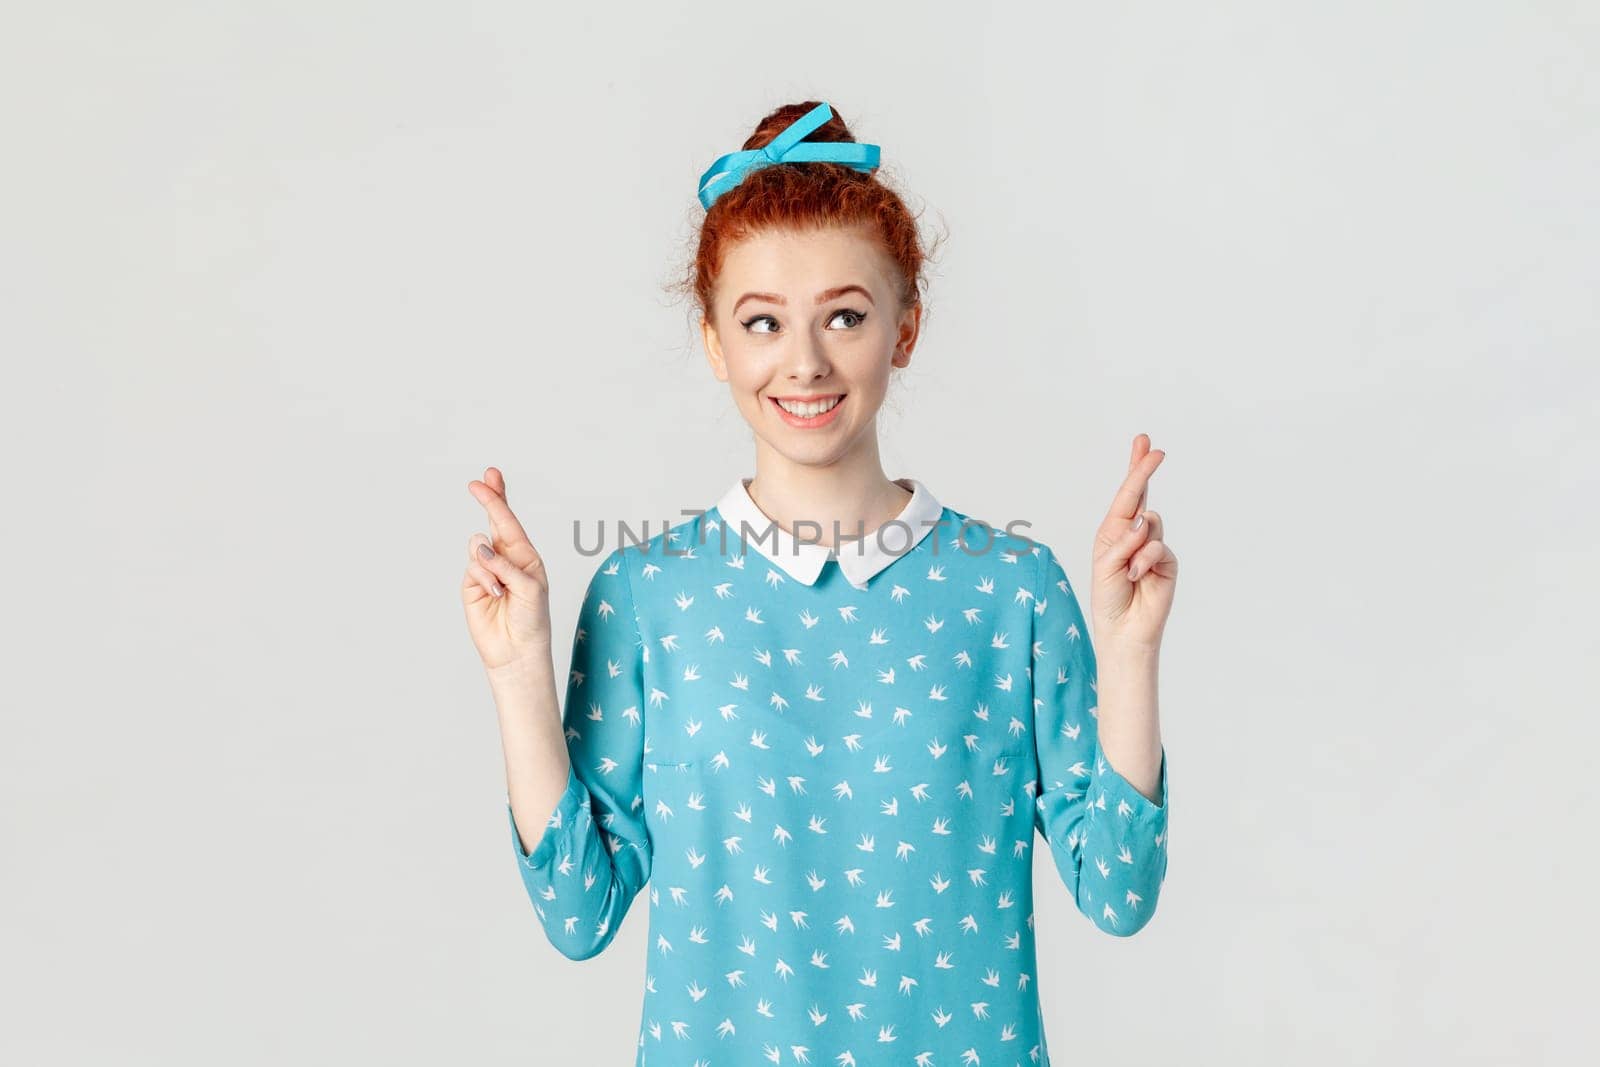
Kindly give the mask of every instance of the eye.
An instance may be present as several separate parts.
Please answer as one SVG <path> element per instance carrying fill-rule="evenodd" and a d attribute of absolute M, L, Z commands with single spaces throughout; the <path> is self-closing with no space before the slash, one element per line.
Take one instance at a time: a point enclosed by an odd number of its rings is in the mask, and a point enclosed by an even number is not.
<path fill-rule="evenodd" d="M 777 332 L 777 323 L 773 316 L 766 314 L 760 314 L 740 323 L 749 333 L 770 334 Z M 867 312 L 846 308 L 841 308 L 830 317 L 830 323 L 842 316 L 850 316 L 855 321 L 844 329 L 851 330 L 858 328 L 867 316 Z M 764 322 L 770 324 L 770 328 L 764 329 L 755 329 L 756 324 Z"/>

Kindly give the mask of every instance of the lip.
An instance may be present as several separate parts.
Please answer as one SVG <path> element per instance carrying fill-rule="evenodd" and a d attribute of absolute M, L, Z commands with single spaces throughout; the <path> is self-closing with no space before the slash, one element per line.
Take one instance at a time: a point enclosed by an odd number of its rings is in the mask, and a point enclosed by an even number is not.
<path fill-rule="evenodd" d="M 780 398 L 792 402 L 801 402 L 822 400 L 837 396 L 840 400 L 831 409 L 811 418 L 801 418 L 786 411 L 778 403 L 778 397 L 769 397 L 774 410 L 788 425 L 802 429 L 813 429 L 822 427 L 833 421 L 848 400 L 848 394 L 823 394 L 809 398 L 789 397 Z"/>

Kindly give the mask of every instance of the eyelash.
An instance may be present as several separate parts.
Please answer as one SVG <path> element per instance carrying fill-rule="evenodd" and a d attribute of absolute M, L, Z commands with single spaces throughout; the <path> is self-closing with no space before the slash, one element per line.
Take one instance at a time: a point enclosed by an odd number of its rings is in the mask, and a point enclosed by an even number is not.
<path fill-rule="evenodd" d="M 836 310 L 833 317 L 841 315 L 853 315 L 857 321 L 857 326 L 846 328 L 850 330 L 858 329 L 867 316 L 867 312 L 846 308 Z M 755 332 L 750 329 L 753 324 L 764 319 L 771 320 L 776 326 L 776 321 L 771 315 L 761 314 L 744 321 L 741 325 L 749 332 Z M 771 334 L 776 331 L 768 330 L 760 333 Z"/>

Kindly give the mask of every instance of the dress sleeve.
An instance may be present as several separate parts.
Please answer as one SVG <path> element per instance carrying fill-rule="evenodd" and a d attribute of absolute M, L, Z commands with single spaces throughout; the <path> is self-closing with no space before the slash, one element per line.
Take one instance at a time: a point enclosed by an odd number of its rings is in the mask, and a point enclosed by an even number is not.
<path fill-rule="evenodd" d="M 1143 795 L 1109 764 L 1098 744 L 1096 660 L 1084 615 L 1059 561 L 1047 546 L 1039 554 L 1042 569 L 1035 590 L 1031 672 L 1038 771 L 1035 801 L 1035 826 L 1048 842 L 1059 874 L 1081 911 L 1104 932 L 1129 937 L 1148 923 L 1157 903 L 1167 863 L 1167 766 L 1163 745 L 1157 803 Z"/>
<path fill-rule="evenodd" d="M 653 860 L 642 795 L 645 702 L 643 664 L 646 655 L 640 635 L 626 562 L 618 548 L 601 561 L 589 584 L 577 623 L 562 719 L 570 764 L 565 790 L 531 854 L 525 850 L 507 799 L 512 841 L 523 883 L 549 940 L 564 955 L 577 961 L 595 956 L 611 942 L 630 904 L 649 877 Z"/>

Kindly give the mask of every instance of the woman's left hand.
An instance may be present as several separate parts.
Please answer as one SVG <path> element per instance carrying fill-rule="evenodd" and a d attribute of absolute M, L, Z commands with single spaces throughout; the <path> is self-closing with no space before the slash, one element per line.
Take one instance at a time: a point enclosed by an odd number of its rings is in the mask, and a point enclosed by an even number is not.
<path fill-rule="evenodd" d="M 1163 540 L 1163 523 L 1159 514 L 1145 509 L 1150 478 L 1164 458 L 1164 451 L 1151 449 L 1148 434 L 1136 435 L 1127 474 L 1098 530 L 1095 541 L 1091 601 L 1097 656 L 1113 651 L 1157 652 L 1172 604 L 1178 568 L 1176 557 Z M 1134 525 L 1141 513 L 1146 521 Z"/>

